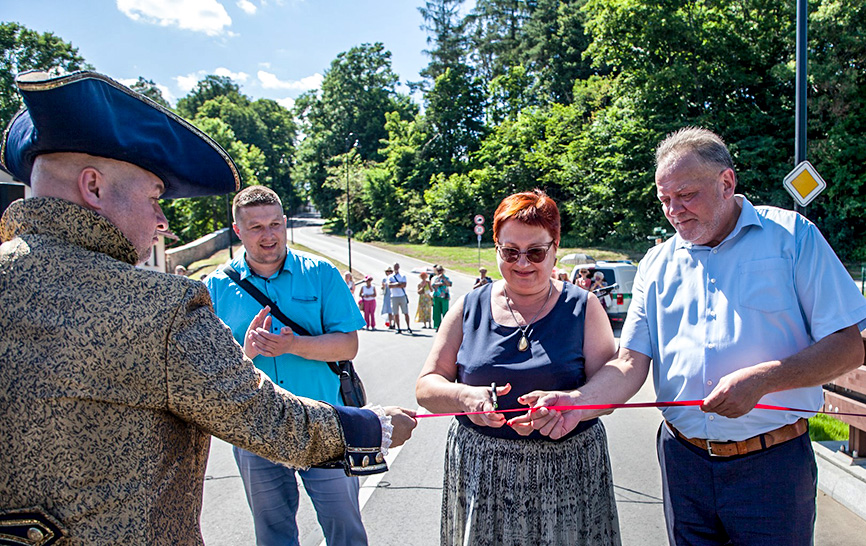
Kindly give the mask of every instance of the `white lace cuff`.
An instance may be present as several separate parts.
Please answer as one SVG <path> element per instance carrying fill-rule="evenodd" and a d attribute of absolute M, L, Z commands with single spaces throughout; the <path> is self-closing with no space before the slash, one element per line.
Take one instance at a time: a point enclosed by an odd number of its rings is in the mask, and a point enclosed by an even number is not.
<path fill-rule="evenodd" d="M 391 417 L 385 414 L 384 409 L 378 405 L 368 405 L 363 408 L 373 411 L 379 418 L 382 431 L 381 438 L 381 452 L 383 456 L 387 456 L 392 442 L 393 425 L 391 423 Z"/>

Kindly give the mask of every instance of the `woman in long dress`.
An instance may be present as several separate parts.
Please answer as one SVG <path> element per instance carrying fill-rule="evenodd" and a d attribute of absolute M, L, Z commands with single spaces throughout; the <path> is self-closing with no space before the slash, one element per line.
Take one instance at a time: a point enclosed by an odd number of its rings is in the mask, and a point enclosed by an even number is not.
<path fill-rule="evenodd" d="M 427 272 L 421 272 L 420 275 L 421 280 L 417 286 L 418 300 L 415 322 L 422 323 L 424 328 L 431 328 L 432 310 L 432 289 Z"/>
<path fill-rule="evenodd" d="M 382 281 L 381 286 L 383 297 L 383 302 L 381 314 L 387 316 L 385 326 L 392 329 L 395 327 L 393 318 L 390 291 L 389 282 L 388 278 L 393 274 L 393 270 L 390 266 L 385 269 L 385 277 Z"/>
<path fill-rule="evenodd" d="M 607 316 L 594 295 L 571 284 L 550 278 L 560 237 L 559 213 L 554 201 L 538 190 L 507 196 L 494 215 L 493 233 L 502 280 L 482 286 L 459 299 L 445 318 L 416 385 L 418 403 L 434 413 L 478 412 L 529 407 L 536 391 L 569 391 L 579 388 L 615 354 L 616 344 Z M 451 423 L 446 446 L 441 527 L 441 545 L 551 545 L 619 546 L 621 542 L 605 430 L 599 419 L 587 420 L 557 440 L 534 430 L 528 416 L 507 418 L 501 413 L 485 413 L 459 417 Z"/>

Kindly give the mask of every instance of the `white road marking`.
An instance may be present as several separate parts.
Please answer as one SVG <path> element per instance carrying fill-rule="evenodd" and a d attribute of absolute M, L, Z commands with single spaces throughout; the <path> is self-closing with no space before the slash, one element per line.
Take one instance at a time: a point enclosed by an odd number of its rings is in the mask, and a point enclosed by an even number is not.
<path fill-rule="evenodd" d="M 382 472 L 377 474 L 371 475 L 366 478 L 360 486 L 359 497 L 359 505 L 361 512 L 373 494 L 386 473 Z M 402 445 L 398 447 L 390 449 L 388 454 L 384 459 L 390 469 L 403 447 Z M 416 413 L 430 413 L 425 409 L 420 407 L 416 409 Z M 327 541 L 323 539 L 318 546 L 327 546 Z"/>

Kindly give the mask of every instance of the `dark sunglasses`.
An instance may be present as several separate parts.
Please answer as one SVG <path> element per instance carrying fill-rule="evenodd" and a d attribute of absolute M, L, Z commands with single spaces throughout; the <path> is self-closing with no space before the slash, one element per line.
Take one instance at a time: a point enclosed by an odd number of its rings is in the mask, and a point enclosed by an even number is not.
<path fill-rule="evenodd" d="M 524 251 L 521 251 L 515 248 L 496 245 L 497 250 L 501 259 L 505 262 L 509 263 L 513 263 L 518 261 L 521 255 L 525 255 L 527 260 L 532 263 L 540 263 L 545 260 L 548 252 L 554 241 L 552 241 L 544 246 L 532 247 Z"/>

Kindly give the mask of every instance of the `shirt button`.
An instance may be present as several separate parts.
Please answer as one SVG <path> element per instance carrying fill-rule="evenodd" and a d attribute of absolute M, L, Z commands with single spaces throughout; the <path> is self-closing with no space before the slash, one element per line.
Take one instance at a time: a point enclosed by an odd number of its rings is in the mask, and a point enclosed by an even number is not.
<path fill-rule="evenodd" d="M 710 283 L 714 284 L 716 283 L 716 279 L 715 278 L 711 278 L 710 281 Z"/>
<path fill-rule="evenodd" d="M 712 386 L 713 383 L 712 380 L 708 380 L 707 383 L 708 386 Z"/>
<path fill-rule="evenodd" d="M 710 421 L 713 421 L 714 419 L 714 415 L 710 415 L 709 418 Z"/>
<path fill-rule="evenodd" d="M 715 344 L 713 343 L 708 343 L 707 346 L 709 349 L 713 349 L 715 346 Z"/>
<path fill-rule="evenodd" d="M 713 249 L 712 252 L 713 254 L 717 254 L 718 250 L 717 249 Z"/>

